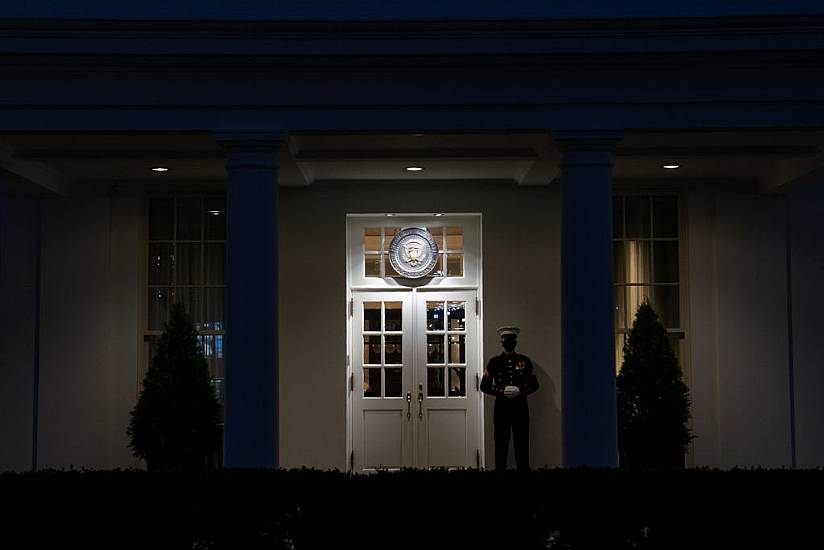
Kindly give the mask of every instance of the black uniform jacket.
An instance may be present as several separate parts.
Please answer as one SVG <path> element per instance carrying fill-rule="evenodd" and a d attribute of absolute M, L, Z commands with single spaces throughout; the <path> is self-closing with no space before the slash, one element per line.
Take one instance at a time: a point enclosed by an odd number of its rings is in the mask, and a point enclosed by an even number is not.
<path fill-rule="evenodd" d="M 526 395 L 535 392 L 538 388 L 538 382 L 533 370 L 532 362 L 527 356 L 516 353 L 509 354 L 504 353 L 491 358 L 484 372 L 480 387 L 483 392 L 497 397 L 496 402 L 496 408 L 500 402 L 509 402 L 513 405 L 520 404 L 526 405 Z M 505 387 L 511 385 L 517 386 L 521 393 L 519 397 L 511 399 L 503 397 Z"/>

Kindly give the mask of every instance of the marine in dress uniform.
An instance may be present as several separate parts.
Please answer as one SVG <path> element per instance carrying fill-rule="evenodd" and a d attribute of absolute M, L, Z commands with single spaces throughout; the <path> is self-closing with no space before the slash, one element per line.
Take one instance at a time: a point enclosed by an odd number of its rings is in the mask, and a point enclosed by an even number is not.
<path fill-rule="evenodd" d="M 494 411 L 495 469 L 501 473 L 506 468 L 511 430 L 513 437 L 516 465 L 519 471 L 529 471 L 529 417 L 527 395 L 534 392 L 539 388 L 531 360 L 526 356 L 514 352 L 519 332 L 518 327 L 500 327 L 498 331 L 505 351 L 499 355 L 491 358 L 484 372 L 480 388 L 485 393 L 496 396 Z"/>

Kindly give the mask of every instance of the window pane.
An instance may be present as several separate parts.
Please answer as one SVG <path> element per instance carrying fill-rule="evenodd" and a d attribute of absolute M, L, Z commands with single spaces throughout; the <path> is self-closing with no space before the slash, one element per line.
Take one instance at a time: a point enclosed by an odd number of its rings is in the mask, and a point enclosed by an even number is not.
<path fill-rule="evenodd" d="M 159 343 L 161 335 L 150 335 L 145 338 L 147 339 L 149 350 L 148 360 L 149 358 L 149 365 L 154 357 L 157 351 L 157 347 Z"/>
<path fill-rule="evenodd" d="M 214 347 L 213 342 L 214 339 L 212 335 L 203 335 L 201 334 L 196 337 L 197 342 L 201 352 L 208 363 L 208 361 L 212 354 L 212 351 Z"/>
<path fill-rule="evenodd" d="M 446 231 L 447 237 L 446 236 L 447 244 L 447 250 L 462 250 L 464 246 L 463 227 L 447 227 Z"/>
<path fill-rule="evenodd" d="M 683 340 L 683 335 L 678 333 L 668 333 L 668 339 L 669 337 L 671 347 L 676 356 L 679 360 L 679 365 L 683 370 L 683 366 L 680 361 L 681 353 L 681 347 Z"/>
<path fill-rule="evenodd" d="M 678 224 L 677 197 L 673 196 L 659 196 L 653 198 L 653 229 L 655 238 L 674 238 L 678 236 Z"/>
<path fill-rule="evenodd" d="M 225 330 L 225 313 L 226 309 L 225 296 L 225 288 L 209 288 L 204 289 L 205 299 L 205 306 L 204 329 L 209 330 Z"/>
<path fill-rule="evenodd" d="M 364 368 L 363 386 L 364 397 L 381 397 L 381 368 Z"/>
<path fill-rule="evenodd" d="M 622 283 L 626 282 L 626 264 L 625 247 L 623 241 L 614 241 L 613 246 L 614 283 Z"/>
<path fill-rule="evenodd" d="M 224 335 L 214 335 L 214 346 L 215 344 L 214 354 L 210 366 L 211 367 L 210 371 L 213 378 L 225 378 L 225 361 L 223 351 Z"/>
<path fill-rule="evenodd" d="M 364 236 L 364 250 L 366 251 L 379 252 L 381 249 L 381 228 L 366 228 Z"/>
<path fill-rule="evenodd" d="M 679 281 L 678 264 L 678 241 L 654 241 L 654 277 L 655 282 L 675 283 Z"/>
<path fill-rule="evenodd" d="M 150 288 L 148 292 L 148 330 L 163 330 L 164 326 L 168 319 L 169 306 L 173 299 L 173 292 L 171 288 Z"/>
<path fill-rule="evenodd" d="M 204 237 L 207 240 L 226 240 L 226 201 L 225 197 L 206 197 L 204 200 L 204 208 L 205 212 L 204 217 L 205 222 Z"/>
<path fill-rule="evenodd" d="M 432 364 L 441 364 L 445 363 L 444 350 L 444 335 L 427 335 L 427 363 Z"/>
<path fill-rule="evenodd" d="M 449 363 L 456 364 L 466 364 L 465 353 L 465 335 L 449 335 Z"/>
<path fill-rule="evenodd" d="M 177 243 L 176 248 L 175 264 L 176 272 L 176 285 L 189 285 L 202 284 L 201 265 L 201 243 Z"/>
<path fill-rule="evenodd" d="M 463 277 L 463 262 L 464 254 L 457 254 L 451 253 L 447 255 L 447 277 Z"/>
<path fill-rule="evenodd" d="M 203 288 L 183 288 L 177 287 L 176 292 L 177 300 L 183 303 L 189 317 L 196 329 L 200 330 L 204 328 L 203 321 Z"/>
<path fill-rule="evenodd" d="M 400 232 L 400 228 L 394 227 L 388 227 L 384 229 L 384 251 L 388 251 L 390 247 L 392 241 L 395 235 Z"/>
<path fill-rule="evenodd" d="M 626 275 L 625 279 L 627 283 L 648 283 L 652 282 L 651 241 L 624 241 L 624 267 Z"/>
<path fill-rule="evenodd" d="M 385 337 L 385 364 L 403 364 L 402 355 L 402 336 L 399 335 L 393 336 L 386 335 Z"/>
<path fill-rule="evenodd" d="M 448 330 L 465 330 L 465 308 L 466 302 L 460 301 L 456 301 L 452 302 L 448 302 Z"/>
<path fill-rule="evenodd" d="M 444 368 L 427 368 L 427 396 L 441 397 L 444 396 L 444 392 L 445 388 L 444 383 Z"/>
<path fill-rule="evenodd" d="M 181 198 L 177 199 L 177 229 L 176 240 L 201 240 L 201 199 L 197 197 L 192 198 Z"/>
<path fill-rule="evenodd" d="M 444 254 L 439 254 L 436 264 L 432 271 L 430 275 L 434 277 L 443 277 L 445 273 L 444 270 Z"/>
<path fill-rule="evenodd" d="M 365 267 L 365 277 L 380 277 L 380 265 L 381 255 L 366 255 L 364 269 Z"/>
<path fill-rule="evenodd" d="M 174 237 L 174 200 L 170 198 L 152 198 L 149 204 L 149 238 L 152 240 L 172 240 Z"/>
<path fill-rule="evenodd" d="M 444 302 L 427 302 L 427 330 L 431 331 L 438 330 L 444 330 Z"/>
<path fill-rule="evenodd" d="M 221 417 L 223 413 L 222 410 L 225 405 L 225 381 L 221 378 L 214 378 L 210 383 L 214 392 L 216 398 L 220 406 L 221 410 Z"/>
<path fill-rule="evenodd" d="M 225 336 L 221 335 L 216 335 L 215 339 L 216 351 L 216 356 L 219 361 L 224 364 L 225 369 L 225 354 L 224 352 Z M 215 371 L 220 373 L 225 371 Z M 222 373 L 220 377 L 225 377 Z"/>
<path fill-rule="evenodd" d="M 385 397 L 402 397 L 402 375 L 403 369 L 399 368 L 384 368 L 386 380 Z"/>
<path fill-rule="evenodd" d="M 148 261 L 149 269 L 149 285 L 169 285 L 173 284 L 172 276 L 173 272 L 173 244 L 169 243 L 161 244 L 150 244 L 149 249 L 149 257 Z"/>
<path fill-rule="evenodd" d="M 364 342 L 363 363 L 366 364 L 370 364 L 381 365 L 381 335 L 363 335 Z"/>
<path fill-rule="evenodd" d="M 626 234 L 626 238 L 647 238 L 651 237 L 650 222 L 650 201 L 649 197 L 636 197 L 628 196 L 625 198 Z"/>
<path fill-rule="evenodd" d="M 638 309 L 645 299 L 651 300 L 652 291 L 650 286 L 632 286 L 627 288 L 627 301 L 626 305 L 627 309 L 627 322 L 629 326 L 628 328 L 631 328 L 634 322 Z"/>
<path fill-rule="evenodd" d="M 205 284 L 210 285 L 222 285 L 226 283 L 225 275 L 226 263 L 226 248 L 224 243 L 204 243 L 204 258 Z"/>
<path fill-rule="evenodd" d="M 626 327 L 626 287 L 622 286 L 615 286 L 614 297 L 614 308 L 615 312 L 614 319 L 615 329 L 622 329 Z"/>
<path fill-rule="evenodd" d="M 437 245 L 438 251 L 443 251 L 444 249 L 443 233 L 444 229 L 443 227 L 431 227 L 426 229 L 433 237 Z"/>
<path fill-rule="evenodd" d="M 402 331 L 402 302 L 385 302 L 385 331 Z"/>
<path fill-rule="evenodd" d="M 466 368 L 449 368 L 449 396 L 466 396 L 465 372 Z"/>
<path fill-rule="evenodd" d="M 385 277 L 400 277 L 400 275 L 394 268 L 391 264 L 391 261 L 389 255 L 384 255 L 384 269 Z"/>
<path fill-rule="evenodd" d="M 619 373 L 623 363 L 623 347 L 625 334 L 621 333 L 617 333 L 615 336 L 615 356 L 616 374 Z"/>
<path fill-rule="evenodd" d="M 363 307 L 364 325 L 363 330 L 368 332 L 371 331 L 380 331 L 381 317 L 381 302 L 364 302 Z"/>
<path fill-rule="evenodd" d="M 666 328 L 680 328 L 680 311 L 678 293 L 679 286 L 655 286 L 654 291 L 652 305 L 662 322 Z"/>
<path fill-rule="evenodd" d="M 618 239 L 623 238 L 623 213 L 624 215 L 623 206 L 623 197 L 613 197 L 613 237 Z"/>

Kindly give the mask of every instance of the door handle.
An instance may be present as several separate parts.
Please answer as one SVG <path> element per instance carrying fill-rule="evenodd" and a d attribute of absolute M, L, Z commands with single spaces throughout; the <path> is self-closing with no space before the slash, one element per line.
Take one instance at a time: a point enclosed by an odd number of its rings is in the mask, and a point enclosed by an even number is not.
<path fill-rule="evenodd" d="M 408 392 L 406 396 L 407 406 L 407 419 L 408 421 L 411 417 L 411 403 L 412 397 L 411 392 Z"/>
<path fill-rule="evenodd" d="M 418 396 L 419 408 L 419 419 L 423 419 L 422 409 L 423 395 L 423 389 L 422 384 L 419 384 L 419 392 Z"/>

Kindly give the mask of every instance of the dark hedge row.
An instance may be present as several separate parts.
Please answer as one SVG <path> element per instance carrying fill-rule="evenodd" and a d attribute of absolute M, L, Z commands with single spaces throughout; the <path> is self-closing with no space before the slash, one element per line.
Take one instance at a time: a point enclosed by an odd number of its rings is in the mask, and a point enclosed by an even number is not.
<path fill-rule="evenodd" d="M 131 471 L 45 472 L 0 475 L 0 543 L 3 547 L 247 549 L 270 548 L 465 548 L 471 546 L 509 548 L 707 548 L 725 544 L 732 548 L 754 545 L 778 548 L 805 547 L 818 539 L 824 471 L 759 470 L 655 472 L 630 473 L 614 470 L 557 470 L 540 470 L 524 475 L 512 472 L 502 476 L 485 471 L 406 471 L 352 476 L 337 472 L 309 470 L 273 471 L 219 471 L 206 474 L 154 473 Z"/>

